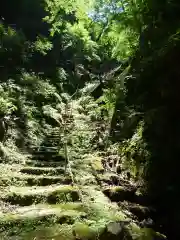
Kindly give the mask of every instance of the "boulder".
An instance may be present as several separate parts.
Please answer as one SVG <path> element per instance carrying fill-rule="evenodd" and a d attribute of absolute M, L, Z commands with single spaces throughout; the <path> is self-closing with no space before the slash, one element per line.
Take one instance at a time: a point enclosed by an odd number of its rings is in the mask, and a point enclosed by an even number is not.
<path fill-rule="evenodd" d="M 105 228 L 101 235 L 100 234 L 99 240 L 119 240 L 123 239 L 128 240 L 132 240 L 132 236 L 131 236 L 126 228 L 126 224 L 127 225 L 130 223 L 127 221 L 120 221 L 118 222 L 110 222 Z"/>

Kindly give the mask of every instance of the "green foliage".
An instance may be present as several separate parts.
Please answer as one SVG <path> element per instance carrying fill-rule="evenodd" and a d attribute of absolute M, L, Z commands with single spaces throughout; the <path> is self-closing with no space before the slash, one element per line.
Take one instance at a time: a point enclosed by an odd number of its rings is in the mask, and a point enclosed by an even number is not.
<path fill-rule="evenodd" d="M 49 39 L 41 37 L 38 36 L 36 42 L 34 44 L 34 50 L 38 52 L 38 51 L 44 55 L 45 55 L 48 53 L 46 52 L 52 49 L 52 43 L 47 40 Z"/>
<path fill-rule="evenodd" d="M 8 100 L 10 99 L 5 99 L 2 97 L 0 97 L 0 115 L 7 115 L 11 114 L 15 109 L 16 111 L 16 108 L 13 104 L 13 103 Z"/>
<path fill-rule="evenodd" d="M 112 116 L 114 112 L 115 105 L 116 99 L 116 95 L 114 91 L 114 88 L 113 90 L 111 89 L 105 89 L 104 92 L 103 96 L 100 97 L 96 102 L 100 104 L 102 102 L 105 104 L 100 105 L 97 110 L 97 112 L 101 111 L 100 112 L 104 110 L 105 113 L 107 110 L 107 113 L 106 113 L 109 120 L 111 120 Z M 106 117 L 105 115 L 104 113 L 104 117 Z"/>
<path fill-rule="evenodd" d="M 145 175 L 145 171 L 147 162 L 148 162 L 150 153 L 148 152 L 147 145 L 145 142 L 144 137 L 143 139 L 144 123 L 142 122 L 141 121 L 138 125 L 136 130 L 131 138 L 124 141 L 120 144 L 119 151 L 121 158 L 122 160 L 123 158 L 123 164 L 125 168 L 130 170 L 133 176 L 139 178 L 143 179 Z"/>

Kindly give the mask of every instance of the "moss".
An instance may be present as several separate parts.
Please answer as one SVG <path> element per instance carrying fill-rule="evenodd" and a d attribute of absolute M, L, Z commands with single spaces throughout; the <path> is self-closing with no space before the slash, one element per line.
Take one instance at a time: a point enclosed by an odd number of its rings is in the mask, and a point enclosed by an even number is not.
<path fill-rule="evenodd" d="M 0 235 L 1 239 L 8 240 L 14 240 L 14 239 L 18 240 L 22 240 L 27 239 L 25 240 L 44 239 L 63 240 L 74 240 L 74 238 L 72 234 L 72 226 L 67 224 L 60 224 L 62 225 L 56 224 L 50 225 L 44 224 L 46 225 L 35 226 L 34 228 L 24 229 L 21 230 L 16 232 L 16 230 L 13 232 L 15 233 L 11 232 L 4 233 Z"/>
<path fill-rule="evenodd" d="M 149 228 L 141 228 L 136 225 L 137 224 L 132 223 L 128 226 L 128 230 L 130 234 L 131 235 L 133 240 L 163 240 L 167 239 L 166 236 L 163 235 L 154 231 L 153 229 Z"/>
<path fill-rule="evenodd" d="M 112 186 L 114 187 L 109 187 L 104 189 L 103 191 L 106 196 L 107 196 L 113 201 L 117 202 L 126 200 L 129 201 L 134 201 L 135 197 L 135 193 L 134 189 L 130 189 L 125 187 L 119 186 Z"/>
<path fill-rule="evenodd" d="M 1 177 L 0 180 L 0 186 L 7 186 L 11 184 L 12 183 L 12 179 L 8 177 Z"/>
<path fill-rule="evenodd" d="M 71 210 L 84 211 L 84 207 L 82 203 L 78 202 L 69 202 L 65 203 L 62 203 L 54 205 L 53 206 L 53 207 L 60 208 L 64 210 Z"/>
<path fill-rule="evenodd" d="M 20 195 L 15 193 L 11 193 L 6 196 L 5 196 L 3 200 L 4 200 L 8 202 L 13 204 L 17 204 L 21 206 L 28 206 L 34 203 L 38 203 L 46 201 L 45 200 L 45 196 L 41 195 Z"/>
<path fill-rule="evenodd" d="M 102 162 L 102 157 L 96 156 L 92 156 L 90 159 L 92 168 L 96 171 L 99 172 L 104 172 L 104 168 Z"/>
<path fill-rule="evenodd" d="M 71 180 L 70 176 L 46 176 L 40 175 L 40 176 L 25 174 L 15 174 L 17 175 L 6 177 L 0 177 L 0 185 L 3 186 L 11 186 L 9 185 L 18 186 L 46 186 L 59 183 L 62 184 L 71 184 L 72 182 L 72 178 Z"/>
<path fill-rule="evenodd" d="M 3 235 L 2 239 L 6 239 L 11 240 L 11 236 L 17 236 L 17 239 L 25 239 L 29 240 L 36 239 L 46 239 L 69 240 L 74 239 L 72 232 L 74 231 L 78 239 L 103 239 L 102 234 L 107 224 L 111 221 L 115 222 L 118 221 L 122 222 L 128 220 L 125 215 L 118 209 L 116 204 L 112 204 L 103 194 L 98 187 L 92 186 L 82 187 L 84 199 L 83 203 L 80 202 L 78 188 L 73 186 L 54 186 L 40 187 L 65 181 L 70 179 L 64 176 L 45 176 L 37 175 L 42 171 L 47 174 L 54 174 L 55 170 L 53 168 L 35 167 L 26 167 L 30 173 L 35 175 L 16 173 L 12 174 L 12 180 L 6 184 L 19 184 L 37 185 L 39 187 L 19 187 L 3 188 L 4 196 L 1 196 L 2 200 L 23 206 L 29 206 L 33 204 L 43 203 L 44 210 L 39 213 L 32 207 L 27 207 L 26 211 L 20 213 L 16 208 L 16 214 L 1 214 L 0 223 L 0 228 L 4 233 L 7 232 L 7 238 Z M 134 194 L 134 190 L 119 186 L 104 189 L 104 193 L 114 201 L 121 199 L 131 199 Z M 150 232 L 146 229 L 141 229 L 136 226 L 132 227 L 130 223 L 126 230 L 132 236 L 133 240 L 154 239 L 157 238 L 149 238 L 149 236 L 157 236 L 157 234 Z M 94 161 L 93 166 L 97 171 L 101 171 L 101 166 L 97 164 L 101 162 L 99 157 L 98 162 Z M 83 164 L 88 173 L 87 176 L 92 173 L 89 168 L 88 161 Z M 77 168 L 76 176 L 80 171 L 85 175 L 84 171 L 79 168 Z M 49 205 L 44 203 L 54 204 L 56 205 Z M 4 174 L 2 178 L 6 179 Z M 65 229 L 61 227 L 65 225 Z"/>
<path fill-rule="evenodd" d="M 119 206 L 128 211 L 129 211 L 138 218 L 139 221 L 141 221 L 148 218 L 149 217 L 152 210 L 152 209 L 149 208 L 135 203 L 132 203 L 124 201 L 125 202 L 119 203 Z"/>
<path fill-rule="evenodd" d="M 53 184 L 61 183 L 62 184 L 68 184 L 72 183 L 72 181 L 70 177 L 66 177 L 62 176 L 63 177 L 49 176 L 41 176 L 37 177 L 29 176 L 29 174 L 26 178 L 27 184 L 31 186 L 37 185 L 38 186 L 45 186 Z"/>
<path fill-rule="evenodd" d="M 88 222 L 81 222 L 77 218 L 73 225 L 71 221 L 71 223 L 65 223 L 59 224 L 53 219 L 47 218 L 42 220 L 47 222 L 37 221 L 30 221 L 26 223 L 15 225 L 9 230 L 4 231 L 0 236 L 4 236 L 2 239 L 12 240 L 16 235 L 16 239 L 20 240 L 27 239 L 31 240 L 33 239 L 37 239 L 70 240 L 74 240 L 75 238 L 80 240 L 84 239 L 89 240 L 93 240 L 97 239 L 101 240 L 122 239 L 118 237 L 123 235 L 123 239 L 144 240 L 155 240 L 153 239 L 162 240 L 167 238 L 160 236 L 160 238 L 152 231 L 148 229 L 135 229 L 130 231 L 129 228 L 125 227 L 120 231 L 120 235 L 117 236 L 110 232 L 107 232 L 107 227 L 108 223 L 106 224 L 102 222 L 92 222 L 88 224 Z"/>
<path fill-rule="evenodd" d="M 48 195 L 47 202 L 51 204 L 52 204 L 60 202 L 76 201 L 80 200 L 79 199 L 79 193 L 75 190 L 59 191 L 58 190 Z"/>
<path fill-rule="evenodd" d="M 28 228 L 33 228 L 34 226 L 46 223 L 50 223 L 52 221 L 53 215 L 44 216 L 40 216 L 36 218 L 24 218 L 19 215 L 11 214 L 9 214 L 5 216 L 1 219 L 0 223 L 0 227 L 1 231 L 9 230 L 14 231 L 14 229 L 19 229 L 24 228 L 24 229 Z"/>
<path fill-rule="evenodd" d="M 0 223 L 0 227 L 1 231 L 5 231 L 8 230 L 9 232 L 20 231 L 18 230 L 24 231 L 28 231 L 40 225 L 52 225 L 56 223 L 61 224 L 67 223 L 68 224 L 74 224 L 75 222 L 85 218 L 86 214 L 84 212 L 73 210 L 63 210 L 62 208 L 55 206 L 49 206 L 44 205 L 44 207 L 40 205 L 39 208 L 37 204 L 37 209 L 29 208 L 29 211 L 26 207 L 24 210 L 24 214 L 23 212 L 14 214 L 5 214 L 1 216 Z M 32 213 L 29 212 L 32 210 Z"/>
<path fill-rule="evenodd" d="M 143 228 L 142 227 L 140 236 L 138 240 L 140 239 L 141 240 L 147 240 L 145 239 L 150 240 L 155 240 L 153 239 L 158 240 L 162 240 L 167 238 L 163 235 L 155 232 L 153 229 L 149 228 Z"/>
<path fill-rule="evenodd" d="M 20 171 L 21 173 L 32 174 L 36 175 L 45 174 L 51 175 L 60 174 L 64 173 L 64 168 L 54 168 L 50 167 L 48 168 L 40 167 L 42 168 L 38 167 L 24 167 L 26 168 L 22 168 Z"/>
<path fill-rule="evenodd" d="M 28 206 L 35 203 L 40 203 L 47 202 L 51 204 L 62 202 L 73 201 L 79 201 L 79 196 L 78 191 L 76 188 L 66 185 L 68 186 L 57 186 L 49 188 L 51 187 L 43 188 L 45 187 L 33 188 L 29 188 L 25 187 L 19 188 L 14 188 L 12 192 L 8 193 L 7 193 L 3 196 L 3 200 L 9 202 L 13 204 L 17 204 L 21 206 Z"/>
<path fill-rule="evenodd" d="M 55 162 L 49 161 L 51 162 L 46 161 L 42 161 L 28 160 L 27 162 L 26 160 L 26 164 L 29 166 L 34 167 L 61 167 L 63 166 L 62 162 Z"/>
<path fill-rule="evenodd" d="M 84 206 L 84 210 L 87 214 L 88 215 L 88 219 L 97 222 L 102 221 L 106 222 L 111 221 L 125 221 L 126 219 L 126 217 L 124 213 L 114 206 L 109 204 L 110 203 L 104 203 L 102 198 L 102 201 L 100 202 L 87 202 Z"/>
<path fill-rule="evenodd" d="M 95 239 L 97 235 L 97 232 L 92 228 L 86 224 L 84 223 L 78 222 L 80 223 L 76 222 L 78 223 L 75 223 L 73 227 L 74 232 L 74 236 L 75 235 L 77 239 Z"/>

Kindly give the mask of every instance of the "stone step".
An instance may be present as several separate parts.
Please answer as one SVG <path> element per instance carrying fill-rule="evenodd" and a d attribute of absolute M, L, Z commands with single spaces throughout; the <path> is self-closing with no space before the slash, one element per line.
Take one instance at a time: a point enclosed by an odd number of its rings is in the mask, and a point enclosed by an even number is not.
<path fill-rule="evenodd" d="M 59 143 L 55 143 L 53 140 L 52 142 L 48 142 L 44 143 L 44 148 L 42 149 L 46 148 L 51 148 L 51 147 L 55 149 L 56 148 L 57 149 L 61 148 L 60 147 Z M 41 148 L 35 148 L 32 150 L 41 150 Z M 49 150 L 50 149 L 48 149 L 48 150 Z"/>
<path fill-rule="evenodd" d="M 59 143 L 55 144 L 57 143 L 52 142 L 51 143 L 47 143 L 46 142 L 45 147 L 49 147 L 47 148 L 52 147 L 58 149 L 60 148 Z M 40 148 L 39 150 L 41 150 Z"/>
<path fill-rule="evenodd" d="M 58 143 L 59 141 L 60 143 L 61 137 L 57 136 L 52 136 L 45 141 L 48 142 L 53 141 Z"/>
<path fill-rule="evenodd" d="M 47 168 L 43 167 L 22 167 L 24 168 L 20 169 L 20 172 L 23 173 L 35 175 L 39 175 L 43 174 L 50 175 L 57 175 L 62 174 L 64 173 L 64 169 L 66 168 L 60 167 L 56 168 L 52 167 L 45 167 Z"/>
<path fill-rule="evenodd" d="M 156 210 L 151 207 L 144 206 L 136 203 L 126 202 L 128 201 L 122 201 L 124 202 L 119 202 L 119 204 L 118 204 L 121 208 L 127 210 L 125 211 L 129 211 L 136 217 L 134 218 L 138 218 L 139 221 L 144 221 L 142 220 L 146 219 L 150 218 L 153 212 L 156 212 L 154 211 Z"/>
<path fill-rule="evenodd" d="M 41 240 L 45 239 L 64 240 L 97 239 L 101 240 L 120 239 L 150 239 L 163 240 L 167 239 L 165 236 L 152 230 L 153 229 L 140 228 L 135 224 L 127 220 L 124 221 L 116 219 L 109 221 L 107 217 L 103 221 L 94 216 L 92 219 L 88 216 L 82 205 L 76 205 L 77 207 L 71 209 L 71 202 L 69 206 L 63 205 L 50 205 L 38 204 L 33 206 L 17 208 L 14 212 L 10 213 L 0 213 L 0 219 L 1 239 L 6 240 L 24 239 L 33 240 L 37 239 Z"/>
<path fill-rule="evenodd" d="M 51 140 L 56 141 L 57 141 L 57 142 L 61 140 L 61 137 L 59 136 L 52 136 L 48 138 L 48 140 L 47 138 L 45 142 L 49 142 L 50 140 L 53 141 Z"/>
<path fill-rule="evenodd" d="M 60 139 L 52 138 L 48 139 L 44 144 L 44 145 L 50 143 L 56 143 L 54 144 L 59 145 L 60 141 Z"/>
<path fill-rule="evenodd" d="M 50 144 L 53 144 L 57 146 L 60 144 L 60 140 L 53 138 L 49 139 L 48 138 L 48 142 L 47 140 L 44 144 L 45 145 L 48 146 L 46 145 L 50 146 Z"/>
<path fill-rule="evenodd" d="M 44 143 L 43 145 L 46 147 L 59 147 L 60 145 L 60 141 L 55 140 L 51 139 L 53 140 L 50 140 Z"/>
<path fill-rule="evenodd" d="M 45 144 L 48 143 L 54 143 L 58 145 L 60 144 L 61 140 L 59 137 L 54 137 L 56 136 L 49 138 L 45 143 Z"/>
<path fill-rule="evenodd" d="M 61 162 L 54 161 L 56 162 L 52 161 L 39 161 L 31 160 L 27 160 L 26 163 L 26 165 L 36 167 L 63 167 L 65 163 L 66 162 L 60 161 Z"/>
<path fill-rule="evenodd" d="M 52 135 L 48 137 L 54 137 L 55 136 L 59 137 L 63 134 L 61 134 L 57 132 L 57 133 L 50 134 Z"/>
<path fill-rule="evenodd" d="M 59 147 L 57 144 L 56 146 L 54 145 L 52 146 L 51 142 L 48 146 L 48 144 L 43 146 L 37 146 L 31 147 L 31 152 L 46 151 L 47 152 L 56 151 L 60 148 Z"/>
<path fill-rule="evenodd" d="M 119 202 L 126 201 L 135 202 L 137 198 L 136 196 L 136 192 L 137 188 L 133 187 L 132 188 L 124 186 L 108 186 L 103 189 L 103 193 L 113 202 Z"/>
<path fill-rule="evenodd" d="M 41 176 L 30 175 L 26 175 L 26 177 L 22 180 L 26 180 L 27 185 L 32 186 L 46 186 L 56 184 L 72 184 L 72 178 L 71 180 L 70 176 L 64 176 L 60 177 L 56 176 L 43 176 L 39 175 Z"/>
<path fill-rule="evenodd" d="M 105 172 L 103 173 L 98 174 L 99 181 L 100 181 L 102 185 L 106 185 L 106 186 L 108 185 L 117 186 L 121 185 L 119 186 L 126 186 L 126 187 L 131 189 L 135 187 L 132 183 L 129 183 L 131 182 L 125 179 L 120 175 L 114 172 L 103 171 Z"/>
<path fill-rule="evenodd" d="M 0 185 L 6 187 L 4 186 L 9 186 L 9 184 L 16 186 L 46 186 L 54 184 L 71 184 L 72 182 L 72 180 L 70 176 L 69 175 L 63 176 L 46 176 L 38 175 L 20 174 L 15 174 L 11 177 L 12 176 L 7 177 L 3 176 L 4 177 L 0 177 Z"/>
<path fill-rule="evenodd" d="M 43 145 L 47 144 L 48 143 L 52 143 L 52 142 L 57 144 L 57 145 L 60 143 L 60 139 L 56 137 L 51 137 L 53 138 L 50 138 L 43 143 Z"/>
<path fill-rule="evenodd" d="M 59 147 L 57 146 L 48 146 L 42 145 L 44 146 L 35 146 L 31 148 L 32 150 L 36 149 L 40 150 L 44 150 L 45 148 L 46 151 L 50 151 L 55 150 Z"/>
<path fill-rule="evenodd" d="M 6 233 L 7 229 L 7 228 L 11 227 L 13 230 L 16 229 L 18 230 L 14 232 L 19 232 L 19 229 L 21 229 L 27 231 L 31 230 L 31 225 L 32 227 L 32 231 L 35 227 L 42 225 L 49 225 L 60 224 L 59 227 L 63 224 L 74 224 L 77 219 L 81 220 L 85 219 L 87 214 L 84 211 L 81 203 L 70 203 L 66 204 L 59 204 L 55 205 L 41 204 L 23 207 L 18 207 L 12 211 L 10 212 L 4 213 L 0 213 L 0 228 L 1 234 L 4 230 Z M 30 238 L 26 238 L 26 237 L 22 239 L 32 239 Z M 31 238 L 34 239 L 38 239 L 36 238 Z M 0 239 L 4 239 L 6 238 L 2 238 Z M 13 238 L 16 239 L 18 238 Z M 47 238 L 42 238 L 45 239 Z"/>
<path fill-rule="evenodd" d="M 55 137 L 61 138 L 60 137 L 64 134 L 62 133 L 54 133 L 50 135 L 46 138 L 49 139 Z"/>
<path fill-rule="evenodd" d="M 48 186 L 34 187 L 36 186 L 31 187 L 25 186 L 27 187 L 10 187 L 4 188 L 3 192 L 0 196 L 0 200 L 7 202 L 8 202 L 14 205 L 16 204 L 20 206 L 28 206 L 33 204 L 42 203 L 56 204 L 58 203 L 67 202 L 80 201 L 79 197 L 78 188 L 74 186 L 68 185 L 50 185 L 52 186 Z"/>
<path fill-rule="evenodd" d="M 45 155 L 40 154 L 42 155 L 34 155 L 30 158 L 33 160 L 40 161 L 51 161 L 58 162 L 65 161 L 65 158 L 62 156 L 56 155 L 48 156 L 44 154 Z"/>
<path fill-rule="evenodd" d="M 38 151 L 32 151 L 34 152 L 31 154 L 35 155 L 48 155 L 49 156 L 54 155 L 58 153 L 59 152 L 54 150 L 48 151 L 44 150 L 40 150 Z"/>

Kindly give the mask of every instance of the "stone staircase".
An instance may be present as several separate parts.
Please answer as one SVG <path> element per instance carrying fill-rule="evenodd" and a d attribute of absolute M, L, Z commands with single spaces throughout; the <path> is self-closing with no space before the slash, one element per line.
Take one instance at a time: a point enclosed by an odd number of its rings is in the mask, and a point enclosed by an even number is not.
<path fill-rule="evenodd" d="M 59 128 L 55 128 L 55 129 L 49 136 L 45 137 L 44 143 L 39 146 L 31 146 L 31 148 L 32 160 L 45 161 L 57 161 L 59 162 L 64 159 L 63 157 L 59 155 L 59 151 L 61 143 L 61 137 L 59 132 Z"/>
<path fill-rule="evenodd" d="M 112 203 L 109 199 L 113 200 L 113 196 L 118 195 L 125 196 L 132 193 L 131 189 L 116 188 L 112 186 L 109 188 L 103 185 L 99 186 L 96 179 L 93 174 L 92 166 L 92 162 L 99 166 L 99 158 L 94 157 L 88 158 L 88 156 L 78 156 L 78 158 L 72 166 L 72 170 L 76 180 L 75 184 L 73 183 L 69 172 L 65 172 L 65 161 L 64 156 L 59 154 L 60 138 L 58 129 L 49 136 L 42 146 L 38 147 L 32 147 L 32 157 L 21 164 L 0 164 L 0 169 L 3 169 L 0 175 L 0 239 L 9 240 L 41 240 L 45 239 L 58 240 L 92 240 L 97 239 L 102 240 L 117 239 L 124 239 L 126 240 L 133 239 L 127 236 L 134 234 L 134 240 L 145 239 L 154 239 L 152 238 L 139 238 L 146 235 L 139 227 L 125 212 L 122 207 L 120 209 L 116 202 Z M 107 224 L 113 221 L 128 225 L 128 228 L 121 226 L 116 233 L 110 232 L 106 235 L 103 229 L 106 229 Z M 102 179 L 106 177 L 101 166 L 100 172 L 104 174 L 101 179 L 99 174 L 99 181 L 106 182 Z M 98 173 L 98 169 L 94 167 L 94 170 Z"/>
<path fill-rule="evenodd" d="M 45 236 L 43 232 L 40 237 L 38 231 L 33 230 L 35 227 L 44 225 L 45 228 L 54 224 L 64 224 L 69 223 L 73 224 L 78 218 L 79 220 L 84 217 L 85 213 L 82 209 L 78 210 L 82 204 L 80 200 L 77 187 L 73 186 L 70 176 L 65 172 L 64 163 L 64 157 L 59 155 L 59 150 L 60 138 L 58 130 L 55 130 L 47 139 L 41 147 L 32 146 L 32 157 L 23 164 L 19 165 L 18 164 L 10 165 L 7 164 L 1 165 L 5 168 L 3 173 L 0 177 L 0 239 L 10 239 L 15 228 L 17 232 L 21 230 L 22 232 L 16 235 L 11 239 L 40 239 Z M 29 234 L 24 238 L 24 234 L 29 231 L 33 233 L 31 238 Z M 62 239 L 67 239 L 66 233 Z"/>
<path fill-rule="evenodd" d="M 21 240 L 25 239 L 29 240 L 46 239 L 68 240 L 75 239 L 93 239 L 97 232 L 91 229 L 88 222 L 95 223 L 93 209 L 88 206 L 96 203 L 96 199 L 88 203 L 90 187 L 83 185 L 80 191 L 78 184 L 72 184 L 72 180 L 69 173 L 65 171 L 65 161 L 64 156 L 59 154 L 60 138 L 58 129 L 50 135 L 41 147 L 32 146 L 32 157 L 21 164 L 1 164 L 0 168 L 3 169 L 2 174 L 0 174 L 0 239 L 15 240 L 13 239 Z M 97 185 L 92 187 L 95 194 L 105 201 L 104 208 L 110 205 L 109 201 L 100 190 L 95 190 Z M 80 165 L 83 169 L 82 173 L 86 175 L 86 173 L 89 169 L 84 161 L 78 165 L 78 171 L 80 171 Z M 85 201 L 80 197 L 84 191 Z M 97 204 L 102 205 L 102 203 L 97 200 Z M 72 171 L 77 172 L 76 167 Z"/>

